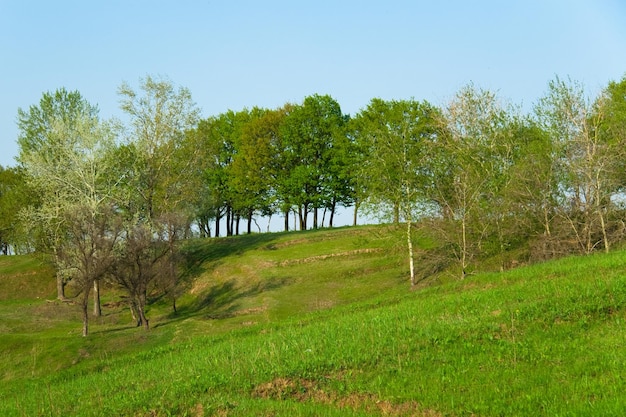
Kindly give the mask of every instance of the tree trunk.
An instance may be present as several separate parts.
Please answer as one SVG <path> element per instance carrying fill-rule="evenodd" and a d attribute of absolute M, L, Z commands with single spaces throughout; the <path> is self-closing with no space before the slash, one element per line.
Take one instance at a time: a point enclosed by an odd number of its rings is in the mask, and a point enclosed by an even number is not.
<path fill-rule="evenodd" d="M 88 307 L 86 302 L 84 302 L 81 307 L 82 307 L 82 317 L 83 321 L 82 334 L 83 338 L 88 336 Z"/>
<path fill-rule="evenodd" d="M 331 228 L 333 227 L 333 223 L 336 207 L 336 201 L 333 197 L 332 205 L 331 203 L 329 222 L 329 227 Z"/>
<path fill-rule="evenodd" d="M 412 224 L 411 217 L 410 215 L 407 221 L 407 244 L 409 257 L 409 261 L 410 277 L 411 287 L 414 287 L 416 283 L 415 281 L 414 258 L 412 242 L 412 232 L 411 234 Z"/>
<path fill-rule="evenodd" d="M 130 301 L 130 305 L 129 305 L 131 313 L 132 318 L 136 325 L 136 327 L 142 326 L 142 322 L 139 313 L 138 305 L 137 301 L 133 298 L 131 298 Z"/>
<path fill-rule="evenodd" d="M 357 226 L 358 222 L 358 212 L 359 204 L 356 202 L 355 202 L 353 218 L 353 226 Z"/>
<path fill-rule="evenodd" d="M 226 212 L 226 236 L 232 236 L 232 212 L 230 207 L 228 206 L 227 205 Z"/>
<path fill-rule="evenodd" d="M 284 211 L 284 230 L 285 232 L 289 231 L 289 211 L 288 209 Z"/>
<path fill-rule="evenodd" d="M 466 218 L 464 213 L 462 220 L 461 219 L 462 234 L 461 239 L 462 237 L 461 248 L 461 268 L 462 266 L 461 275 L 461 279 L 464 279 L 466 275 L 467 259 L 467 253 L 468 249 L 467 247 L 466 224 Z"/>
<path fill-rule="evenodd" d="M 400 208 L 399 203 L 394 203 L 393 214 L 393 222 L 396 226 L 397 225 L 399 224 L 400 214 Z"/>
<path fill-rule="evenodd" d="M 298 208 L 298 213 L 300 226 L 300 230 L 306 230 L 306 224 L 305 213 L 301 204 Z"/>
<path fill-rule="evenodd" d="M 247 234 L 251 234 L 252 219 L 253 215 L 253 210 L 250 209 L 248 212 L 247 221 Z"/>
<path fill-rule="evenodd" d="M 318 208 L 316 207 L 314 207 L 313 220 L 313 229 L 318 229 Z"/>
<path fill-rule="evenodd" d="M 215 237 L 219 237 L 220 235 L 220 227 L 221 215 L 219 214 L 216 215 L 215 228 Z"/>
<path fill-rule="evenodd" d="M 141 291 L 143 292 L 140 295 L 139 306 L 138 310 L 140 319 L 142 322 L 145 330 L 149 330 L 149 322 L 146 316 L 145 311 L 145 307 L 147 303 L 147 296 L 145 291 Z"/>
<path fill-rule="evenodd" d="M 65 295 L 64 290 L 66 283 L 62 275 L 63 274 L 61 274 L 57 272 L 56 276 L 57 286 L 57 298 L 62 301 L 66 301 L 67 299 Z"/>
<path fill-rule="evenodd" d="M 85 285 L 83 289 L 83 293 L 81 296 L 81 307 L 83 324 L 82 331 L 82 336 L 87 338 L 88 334 L 88 306 L 89 294 L 91 287 L 91 283 Z"/>
<path fill-rule="evenodd" d="M 603 213 L 603 207 L 602 200 L 600 192 L 601 187 L 601 181 L 598 174 L 596 176 L 595 197 L 594 199 L 596 212 L 599 218 L 601 227 L 602 236 L 604 247 L 605 253 L 609 253 L 610 249 L 610 245 L 607 233 L 607 227 L 604 214 Z M 606 203 L 607 207 L 610 203 L 610 200 Z"/>
<path fill-rule="evenodd" d="M 93 288 L 94 292 L 94 308 L 93 313 L 95 317 L 101 317 L 102 313 L 101 311 L 100 294 L 100 284 L 99 280 L 95 279 L 94 282 Z"/>
<path fill-rule="evenodd" d="M 145 311 L 143 307 L 140 307 L 139 312 L 141 322 L 142 321 L 144 329 L 147 330 L 149 330 L 149 322 L 145 314 Z"/>

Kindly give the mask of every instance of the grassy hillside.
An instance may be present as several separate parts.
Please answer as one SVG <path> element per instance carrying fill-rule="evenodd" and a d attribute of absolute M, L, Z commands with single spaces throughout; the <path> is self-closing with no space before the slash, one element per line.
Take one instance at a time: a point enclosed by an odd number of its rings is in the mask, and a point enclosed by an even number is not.
<path fill-rule="evenodd" d="M 76 306 L 2 295 L 0 318 L 2 325 L 0 372 L 0 415 L 263 416 L 356 416 L 379 415 L 409 416 L 622 415 L 626 405 L 626 357 L 623 353 L 626 312 L 626 252 L 569 258 L 503 273 L 479 274 L 458 282 L 434 283 L 409 292 L 400 231 L 378 226 L 302 233 L 262 235 L 194 242 L 189 248 L 188 293 L 180 301 L 177 315 L 164 300 L 153 304 L 149 313 L 155 326 L 149 333 L 131 327 L 129 314 L 117 304 L 117 296 L 109 291 L 105 316 L 93 324 L 91 337 L 82 339 Z M 8 264 L 0 264 L 0 289 L 36 268 L 32 265 L 6 274 Z"/>

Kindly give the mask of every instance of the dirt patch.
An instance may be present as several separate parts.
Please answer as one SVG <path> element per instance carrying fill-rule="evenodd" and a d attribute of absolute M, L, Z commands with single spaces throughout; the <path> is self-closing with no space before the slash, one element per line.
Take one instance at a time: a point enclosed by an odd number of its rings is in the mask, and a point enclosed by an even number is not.
<path fill-rule="evenodd" d="M 284 261 L 277 264 L 279 266 L 287 266 L 315 262 L 324 260 L 332 258 L 350 256 L 362 254 L 379 252 L 383 250 L 379 248 L 368 248 L 364 249 L 360 249 L 349 251 L 309 257 L 300 259 L 296 259 Z"/>
<path fill-rule="evenodd" d="M 363 410 L 372 415 L 392 416 L 437 417 L 443 416 L 439 412 L 422 408 L 417 402 L 411 401 L 400 403 L 395 403 L 377 398 L 375 395 L 366 393 L 354 393 L 346 395 L 339 395 L 334 392 L 322 389 L 314 380 L 300 379 L 278 378 L 273 381 L 261 384 L 253 389 L 252 395 L 257 398 L 280 400 L 293 400 L 301 402 L 310 401 L 334 405 L 340 408 L 349 408 L 355 410 Z"/>
<path fill-rule="evenodd" d="M 268 306 L 265 305 L 257 307 L 253 307 L 237 311 L 232 314 L 235 316 L 247 315 L 254 314 L 259 314 L 264 312 L 268 310 Z"/>

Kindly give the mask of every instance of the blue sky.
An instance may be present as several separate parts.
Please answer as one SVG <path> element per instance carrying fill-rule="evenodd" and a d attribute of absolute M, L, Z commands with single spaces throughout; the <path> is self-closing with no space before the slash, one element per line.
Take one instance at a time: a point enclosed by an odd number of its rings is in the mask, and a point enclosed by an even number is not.
<path fill-rule="evenodd" d="M 496 91 L 500 97 L 528 108 L 545 92 L 548 81 L 558 75 L 580 81 L 594 94 L 612 80 L 620 80 L 626 73 L 626 5 L 618 0 L 402 1 L 343 1 L 339 0 L 293 1 L 162 1 L 154 0 L 62 1 L 0 0 L 0 166 L 14 165 L 17 152 L 16 110 L 38 104 L 43 93 L 62 87 L 78 91 L 93 104 L 98 104 L 102 118 L 119 117 L 117 88 L 124 80 L 137 88 L 139 79 L 148 75 L 168 77 L 175 84 L 189 88 L 204 117 L 252 106 L 277 107 L 287 102 L 299 102 L 312 93 L 329 94 L 341 104 L 344 113 L 355 114 L 374 97 L 386 99 L 424 99 L 443 106 L 457 90 L 468 83 Z"/>

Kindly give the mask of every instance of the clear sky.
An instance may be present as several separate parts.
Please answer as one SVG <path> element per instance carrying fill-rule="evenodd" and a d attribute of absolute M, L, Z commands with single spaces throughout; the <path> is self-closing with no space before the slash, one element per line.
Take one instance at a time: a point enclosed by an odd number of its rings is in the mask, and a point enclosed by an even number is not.
<path fill-rule="evenodd" d="M 90 102 L 99 106 L 102 118 L 119 117 L 117 87 L 124 81 L 138 88 L 140 78 L 150 75 L 168 77 L 174 84 L 189 88 L 204 117 L 252 106 L 277 107 L 287 102 L 301 102 L 308 94 L 330 94 L 341 104 L 344 113 L 355 114 L 376 96 L 385 99 L 424 99 L 443 106 L 459 88 L 469 83 L 498 92 L 500 97 L 528 108 L 545 92 L 548 81 L 558 75 L 580 81 L 594 94 L 612 80 L 620 80 L 626 73 L 626 2 L 619 0 L 454 0 L 374 1 L 364 0 L 214 1 L 74 0 L 0 0 L 0 166 L 14 165 L 17 152 L 17 109 L 37 105 L 43 93 L 63 87 L 79 91 Z"/>

